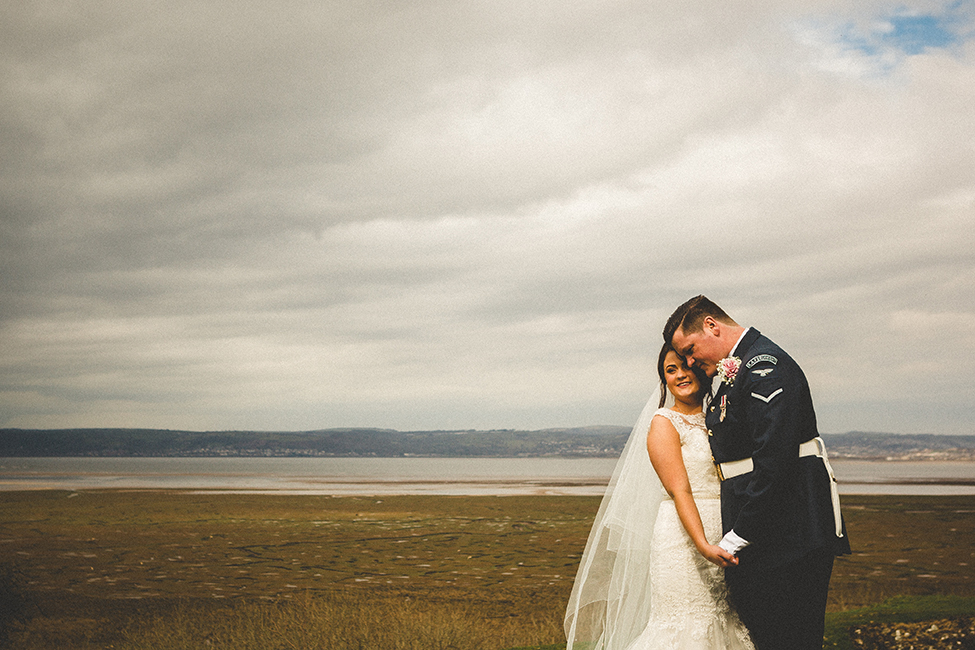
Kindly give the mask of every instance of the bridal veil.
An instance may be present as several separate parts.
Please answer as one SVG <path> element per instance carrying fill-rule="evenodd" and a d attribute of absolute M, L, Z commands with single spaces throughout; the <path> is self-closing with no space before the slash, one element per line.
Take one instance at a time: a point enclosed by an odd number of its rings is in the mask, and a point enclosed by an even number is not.
<path fill-rule="evenodd" d="M 654 524 L 659 506 L 665 494 L 648 456 L 646 441 L 648 429 L 659 404 L 659 391 L 654 391 L 629 435 L 597 513 L 580 564 L 568 603 L 564 624 L 569 650 L 623 650 L 640 634 L 650 618 L 650 550 Z"/>

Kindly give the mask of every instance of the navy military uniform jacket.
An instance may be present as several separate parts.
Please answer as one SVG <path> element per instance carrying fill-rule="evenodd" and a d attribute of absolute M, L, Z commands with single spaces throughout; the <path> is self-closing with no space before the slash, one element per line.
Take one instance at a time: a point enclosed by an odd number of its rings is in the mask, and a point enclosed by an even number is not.
<path fill-rule="evenodd" d="M 814 456 L 799 458 L 799 445 L 819 435 L 808 382 L 796 362 L 780 348 L 754 328 L 749 328 L 733 353 L 742 362 L 733 382 L 721 382 L 705 413 L 713 457 L 717 464 L 751 457 L 754 464 L 753 471 L 723 481 L 721 487 L 721 507 L 724 533 L 732 529 L 750 544 L 738 553 L 742 568 L 759 563 L 765 566 L 776 566 L 797 560 L 814 549 L 830 548 L 838 555 L 850 552 L 848 538 L 836 536 L 830 492 L 830 477 L 821 458 Z"/>

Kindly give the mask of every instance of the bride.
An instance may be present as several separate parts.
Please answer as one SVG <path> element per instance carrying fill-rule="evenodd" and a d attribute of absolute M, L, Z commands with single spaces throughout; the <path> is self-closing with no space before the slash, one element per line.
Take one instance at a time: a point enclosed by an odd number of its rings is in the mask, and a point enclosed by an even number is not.
<path fill-rule="evenodd" d="M 652 396 L 631 433 L 600 506 L 583 555 L 564 618 L 569 650 L 753 650 L 754 646 L 729 601 L 722 567 L 737 563 L 737 559 L 709 541 L 721 539 L 720 486 L 712 461 L 701 405 L 706 394 L 705 381 L 691 370 L 669 344 L 663 345 L 656 365 L 661 382 L 660 397 Z"/>

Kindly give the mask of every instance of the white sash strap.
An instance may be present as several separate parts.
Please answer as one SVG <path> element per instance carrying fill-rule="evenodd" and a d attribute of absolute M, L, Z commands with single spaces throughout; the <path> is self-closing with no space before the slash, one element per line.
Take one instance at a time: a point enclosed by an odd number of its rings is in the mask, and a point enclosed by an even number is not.
<path fill-rule="evenodd" d="M 834 473 L 829 462 L 824 441 L 820 436 L 803 443 L 799 447 L 799 457 L 818 456 L 822 459 L 830 479 L 830 489 L 836 536 L 843 537 L 841 510 L 837 484 Z M 755 468 L 751 457 L 723 463 L 715 463 L 719 477 L 722 481 L 751 472 Z"/>

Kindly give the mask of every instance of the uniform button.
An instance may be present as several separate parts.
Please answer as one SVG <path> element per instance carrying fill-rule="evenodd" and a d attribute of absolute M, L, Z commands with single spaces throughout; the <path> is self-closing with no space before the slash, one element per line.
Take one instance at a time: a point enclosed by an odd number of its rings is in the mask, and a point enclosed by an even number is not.
<path fill-rule="evenodd" d="M 707 431 L 708 436 L 713 436 L 713 434 L 711 430 L 709 428 Z"/>
<path fill-rule="evenodd" d="M 713 406 L 710 407 L 710 412 L 714 412 L 715 407 Z"/>

